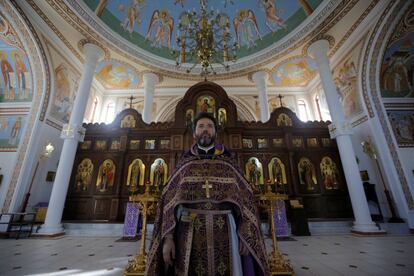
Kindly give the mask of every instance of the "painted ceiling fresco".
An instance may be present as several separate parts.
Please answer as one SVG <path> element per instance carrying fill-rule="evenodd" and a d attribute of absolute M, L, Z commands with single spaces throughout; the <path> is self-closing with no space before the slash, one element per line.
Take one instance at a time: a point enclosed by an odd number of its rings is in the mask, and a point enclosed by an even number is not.
<path fill-rule="evenodd" d="M 139 47 L 164 58 L 175 59 L 170 50 L 177 50 L 176 39 L 179 19 L 183 12 L 195 10 L 199 14 L 200 6 L 200 1 L 192 0 L 111 0 L 83 0 L 86 5 L 112 30 Z M 271 45 L 280 40 L 302 23 L 320 4 L 323 0 L 229 0 L 200 0 L 207 5 L 207 9 L 213 9 L 228 16 L 230 20 L 230 31 L 232 35 L 232 43 L 238 41 L 240 46 L 236 56 L 240 58 L 253 54 Z"/>
<path fill-rule="evenodd" d="M 383 97 L 414 97 L 414 32 L 412 31 L 407 33 L 399 39 L 393 42 L 387 47 L 384 57 L 381 70 L 381 93 Z"/>
<path fill-rule="evenodd" d="M 15 31 L 5 18 L 0 14 L 0 58 L 1 72 L 2 74 L 0 78 L 0 102 L 27 102 L 32 100 L 32 84 L 30 67 L 27 55 L 23 49 L 23 46 Z"/>
<path fill-rule="evenodd" d="M 387 110 L 387 114 L 389 119 L 396 139 L 399 146 L 405 146 L 414 147 L 414 133 L 413 129 L 414 121 L 414 110 Z"/>
<path fill-rule="evenodd" d="M 102 82 L 106 89 L 132 89 L 138 86 L 139 77 L 137 73 L 131 67 L 116 61 L 108 60 L 110 61 L 103 61 L 97 64 L 96 75 Z"/>
<path fill-rule="evenodd" d="M 294 87 L 292 86 L 300 87 L 307 86 L 308 84 L 318 72 L 316 64 L 312 59 L 303 57 L 297 57 L 284 62 L 276 68 L 273 74 L 273 78 L 276 86 L 281 87 Z"/>
<path fill-rule="evenodd" d="M 4 151 L 9 149 L 11 150 L 17 148 L 22 135 L 27 124 L 27 116 L 23 115 L 0 115 L 0 150 Z"/>

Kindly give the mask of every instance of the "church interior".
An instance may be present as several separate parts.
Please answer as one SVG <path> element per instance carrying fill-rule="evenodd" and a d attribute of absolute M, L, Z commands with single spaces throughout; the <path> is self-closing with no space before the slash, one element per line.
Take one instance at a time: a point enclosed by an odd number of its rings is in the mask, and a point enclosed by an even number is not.
<path fill-rule="evenodd" d="M 193 145 L 193 120 L 201 111 L 211 114 L 218 124 L 217 141 L 231 151 L 239 168 L 255 195 L 261 229 L 264 234 L 272 275 L 410 275 L 414 266 L 414 181 L 414 2 L 401 0 L 260 0 L 254 1 L 208 0 L 193 1 L 101 0 L 0 0 L 0 214 L 0 256 L 0 275 L 140 275 L 151 240 L 157 201 L 184 152 Z M 36 265 L 27 266 L 34 254 L 38 254 Z"/>

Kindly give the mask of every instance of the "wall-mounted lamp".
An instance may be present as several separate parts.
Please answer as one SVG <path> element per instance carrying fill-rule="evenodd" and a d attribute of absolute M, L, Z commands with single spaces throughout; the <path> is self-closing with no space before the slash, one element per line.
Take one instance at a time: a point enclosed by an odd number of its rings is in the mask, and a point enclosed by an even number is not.
<path fill-rule="evenodd" d="M 51 142 L 47 142 L 42 148 L 40 155 L 38 160 L 29 186 L 28 191 L 25 196 L 21 210 L 22 213 L 23 211 L 23 214 L 26 210 L 30 195 L 31 190 L 35 177 L 36 174 L 41 161 L 44 160 L 48 159 L 52 154 L 54 150 L 54 147 L 52 143 Z"/>
<path fill-rule="evenodd" d="M 54 150 L 54 147 L 52 143 L 50 142 L 48 142 L 43 148 L 41 154 L 40 159 L 48 159 L 52 154 Z"/>

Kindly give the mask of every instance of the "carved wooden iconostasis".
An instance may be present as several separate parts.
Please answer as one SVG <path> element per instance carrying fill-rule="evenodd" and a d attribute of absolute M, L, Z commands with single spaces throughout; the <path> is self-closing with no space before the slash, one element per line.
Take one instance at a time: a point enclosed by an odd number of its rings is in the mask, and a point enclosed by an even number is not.
<path fill-rule="evenodd" d="M 64 212 L 63 220 L 96 221 L 122 221 L 124 217 L 129 195 L 143 192 L 146 185 L 151 185 L 152 191 L 161 190 L 175 166 L 182 153 L 194 143 L 191 128 L 193 118 L 201 111 L 213 113 L 219 123 L 218 140 L 234 152 L 240 167 L 256 191 L 264 191 L 264 183 L 270 183 L 273 190 L 284 191 L 292 198 L 300 198 L 309 217 L 325 219 L 332 218 L 352 218 L 352 211 L 341 162 L 335 140 L 330 140 L 326 122 L 301 122 L 290 109 L 282 107 L 273 111 L 268 122 L 241 122 L 237 120 L 237 109 L 222 87 L 212 82 L 201 82 L 190 88 L 175 109 L 175 122 L 146 124 L 139 113 L 133 109 L 127 109 L 121 112 L 111 124 L 86 124 L 86 133 L 84 142 L 79 144 L 74 164 Z"/>

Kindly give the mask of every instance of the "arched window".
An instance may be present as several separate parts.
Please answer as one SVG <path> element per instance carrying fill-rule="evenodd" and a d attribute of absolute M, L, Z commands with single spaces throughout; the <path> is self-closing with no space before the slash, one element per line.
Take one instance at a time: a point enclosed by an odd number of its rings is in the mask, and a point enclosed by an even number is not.
<path fill-rule="evenodd" d="M 299 100 L 297 101 L 298 107 L 299 119 L 306 122 L 307 120 L 308 122 L 308 116 L 306 104 L 304 100 Z"/>
<path fill-rule="evenodd" d="M 111 123 L 113 120 L 115 116 L 115 106 L 114 102 L 109 102 L 106 107 L 105 122 L 107 124 Z"/>
<path fill-rule="evenodd" d="M 95 118 L 97 108 L 98 104 L 99 101 L 97 97 L 95 97 L 92 105 L 92 110 L 90 114 L 89 118 L 88 118 L 90 123 L 93 123 Z"/>

